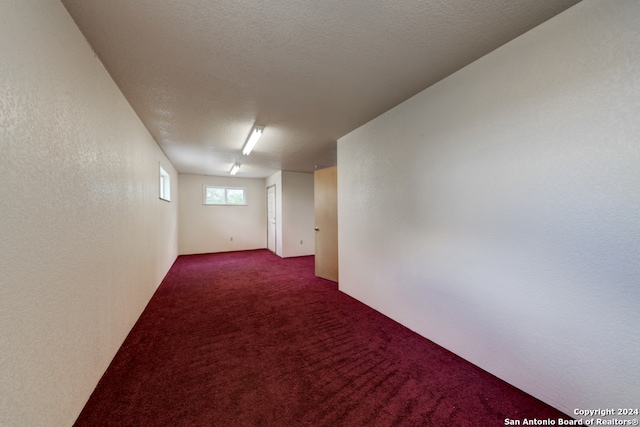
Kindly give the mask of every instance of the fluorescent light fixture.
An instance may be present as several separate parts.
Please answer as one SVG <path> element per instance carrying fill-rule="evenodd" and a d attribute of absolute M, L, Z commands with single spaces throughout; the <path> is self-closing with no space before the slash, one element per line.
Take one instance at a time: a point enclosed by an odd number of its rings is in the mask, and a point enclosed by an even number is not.
<path fill-rule="evenodd" d="M 238 171 L 241 165 L 239 164 L 241 163 L 235 163 L 230 170 L 230 175 L 235 175 Z"/>
<path fill-rule="evenodd" d="M 249 155 L 257 143 L 261 136 L 264 130 L 264 126 L 255 125 L 252 130 L 250 135 L 244 146 L 243 151 L 243 155 Z"/>

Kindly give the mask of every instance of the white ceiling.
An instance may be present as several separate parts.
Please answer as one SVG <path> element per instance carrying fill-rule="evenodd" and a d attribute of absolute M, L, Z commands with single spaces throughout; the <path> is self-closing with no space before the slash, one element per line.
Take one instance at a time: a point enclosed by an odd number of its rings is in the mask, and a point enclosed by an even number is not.
<path fill-rule="evenodd" d="M 142 121 L 180 173 L 226 175 L 234 162 L 242 163 L 238 177 L 266 177 L 280 170 L 312 172 L 315 167 L 336 165 L 336 140 L 443 78 L 580 1 L 576 0 L 159 0 L 61 0 Z M 266 126 L 262 140 L 249 156 L 242 156 L 241 149 L 254 123 Z"/>

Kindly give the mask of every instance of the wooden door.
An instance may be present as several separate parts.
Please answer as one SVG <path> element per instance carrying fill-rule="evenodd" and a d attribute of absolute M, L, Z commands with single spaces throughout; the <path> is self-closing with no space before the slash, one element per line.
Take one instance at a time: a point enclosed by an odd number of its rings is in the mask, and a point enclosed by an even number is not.
<path fill-rule="evenodd" d="M 315 171 L 314 176 L 314 199 L 315 221 L 315 275 L 331 281 L 338 282 L 338 235 L 337 212 L 337 167 L 333 167 Z"/>

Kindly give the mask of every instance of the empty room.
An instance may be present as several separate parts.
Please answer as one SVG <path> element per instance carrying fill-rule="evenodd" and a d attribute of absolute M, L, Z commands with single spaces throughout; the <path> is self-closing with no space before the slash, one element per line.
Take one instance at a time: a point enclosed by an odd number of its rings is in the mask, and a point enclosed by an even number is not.
<path fill-rule="evenodd" d="M 0 204 L 0 426 L 392 426 L 637 425 L 640 414 L 640 136 L 640 3 L 634 0 L 330 1 L 4 0 L 0 3 Z"/>

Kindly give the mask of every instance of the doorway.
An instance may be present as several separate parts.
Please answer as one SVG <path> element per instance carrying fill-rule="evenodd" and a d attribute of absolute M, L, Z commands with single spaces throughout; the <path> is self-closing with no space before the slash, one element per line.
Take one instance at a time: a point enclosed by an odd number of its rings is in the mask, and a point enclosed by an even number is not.
<path fill-rule="evenodd" d="M 268 220 L 267 229 L 267 249 L 275 254 L 276 252 L 276 192 L 275 184 L 267 187 L 267 222 Z"/>

